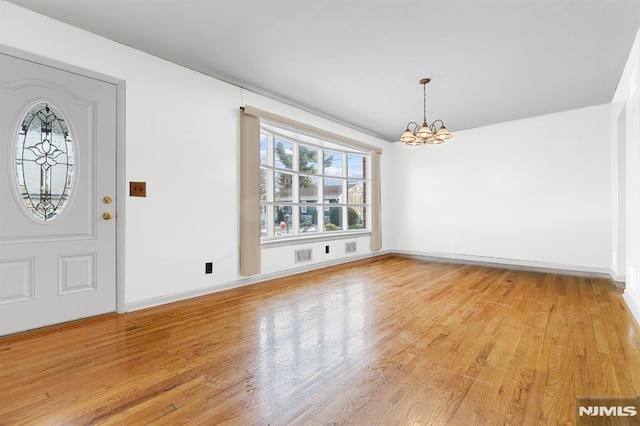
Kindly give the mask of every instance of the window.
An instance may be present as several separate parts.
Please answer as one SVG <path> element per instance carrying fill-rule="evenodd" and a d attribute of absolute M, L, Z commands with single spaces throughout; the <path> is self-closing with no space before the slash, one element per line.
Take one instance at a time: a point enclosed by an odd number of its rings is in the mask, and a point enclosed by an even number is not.
<path fill-rule="evenodd" d="M 15 153 L 15 161 L 18 190 L 24 206 L 32 217 L 41 222 L 51 221 L 62 212 L 72 190 L 74 173 L 74 155 L 73 144 L 69 135 L 69 129 L 63 116 L 57 108 L 47 103 L 39 103 L 31 107 L 23 119 L 17 137 L 17 143 Z"/>
<path fill-rule="evenodd" d="M 260 228 L 263 241 L 307 236 L 333 234 L 343 232 L 359 232 L 368 230 L 370 207 L 369 197 L 370 179 L 370 153 L 298 132 L 276 126 L 263 121 L 260 126 Z"/>
<path fill-rule="evenodd" d="M 382 150 L 366 143 L 245 105 L 240 108 L 240 232 L 240 275 L 249 276 L 261 273 L 262 241 L 290 241 L 295 238 L 329 235 L 331 239 L 337 234 L 365 233 L 370 236 L 371 251 L 382 249 L 380 210 L 380 159 Z M 298 133 L 290 129 L 297 129 L 307 133 Z M 283 123 L 276 126 L 272 123 Z"/>

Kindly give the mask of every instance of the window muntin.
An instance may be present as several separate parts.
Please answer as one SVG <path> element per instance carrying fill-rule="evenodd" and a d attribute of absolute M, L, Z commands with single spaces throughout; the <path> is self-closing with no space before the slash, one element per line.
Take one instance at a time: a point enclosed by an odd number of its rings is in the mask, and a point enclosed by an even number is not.
<path fill-rule="evenodd" d="M 260 152 L 261 236 L 263 240 L 280 239 L 304 236 L 364 231 L 368 230 L 369 198 L 368 194 L 370 183 L 369 178 L 370 154 L 353 148 L 274 126 L 268 123 L 261 123 Z"/>

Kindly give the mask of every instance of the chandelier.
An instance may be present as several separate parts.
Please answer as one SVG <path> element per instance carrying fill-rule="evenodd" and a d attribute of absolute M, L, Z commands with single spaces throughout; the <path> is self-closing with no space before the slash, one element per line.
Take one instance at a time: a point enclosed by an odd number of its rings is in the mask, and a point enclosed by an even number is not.
<path fill-rule="evenodd" d="M 453 136 L 446 128 L 443 121 L 439 119 L 430 124 L 427 122 L 426 115 L 426 85 L 430 82 L 431 78 L 422 78 L 419 82 L 423 87 L 423 107 L 424 105 L 423 123 L 421 127 L 415 122 L 409 122 L 406 129 L 399 140 L 407 145 L 413 146 L 427 144 L 440 144 Z M 441 126 L 436 130 L 437 126 L 436 125 L 438 122 Z"/>

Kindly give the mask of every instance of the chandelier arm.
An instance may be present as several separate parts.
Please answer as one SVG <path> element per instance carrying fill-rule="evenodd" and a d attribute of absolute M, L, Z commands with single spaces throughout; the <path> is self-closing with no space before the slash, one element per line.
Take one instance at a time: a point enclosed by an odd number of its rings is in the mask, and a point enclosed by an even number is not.
<path fill-rule="evenodd" d="M 412 121 L 407 124 L 407 130 L 410 130 L 410 127 L 413 123 L 414 127 L 414 130 L 412 132 L 415 134 L 420 127 L 417 123 Z"/>

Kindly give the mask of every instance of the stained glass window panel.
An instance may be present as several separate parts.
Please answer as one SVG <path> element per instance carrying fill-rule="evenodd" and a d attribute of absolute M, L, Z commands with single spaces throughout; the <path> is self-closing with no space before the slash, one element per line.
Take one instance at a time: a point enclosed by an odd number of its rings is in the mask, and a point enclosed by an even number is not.
<path fill-rule="evenodd" d="M 23 119 L 17 136 L 15 165 L 19 192 L 25 208 L 33 218 L 43 222 L 52 220 L 62 212 L 72 190 L 74 173 L 74 152 L 68 126 L 61 112 L 55 107 L 47 103 L 38 103 L 29 110 Z"/>

